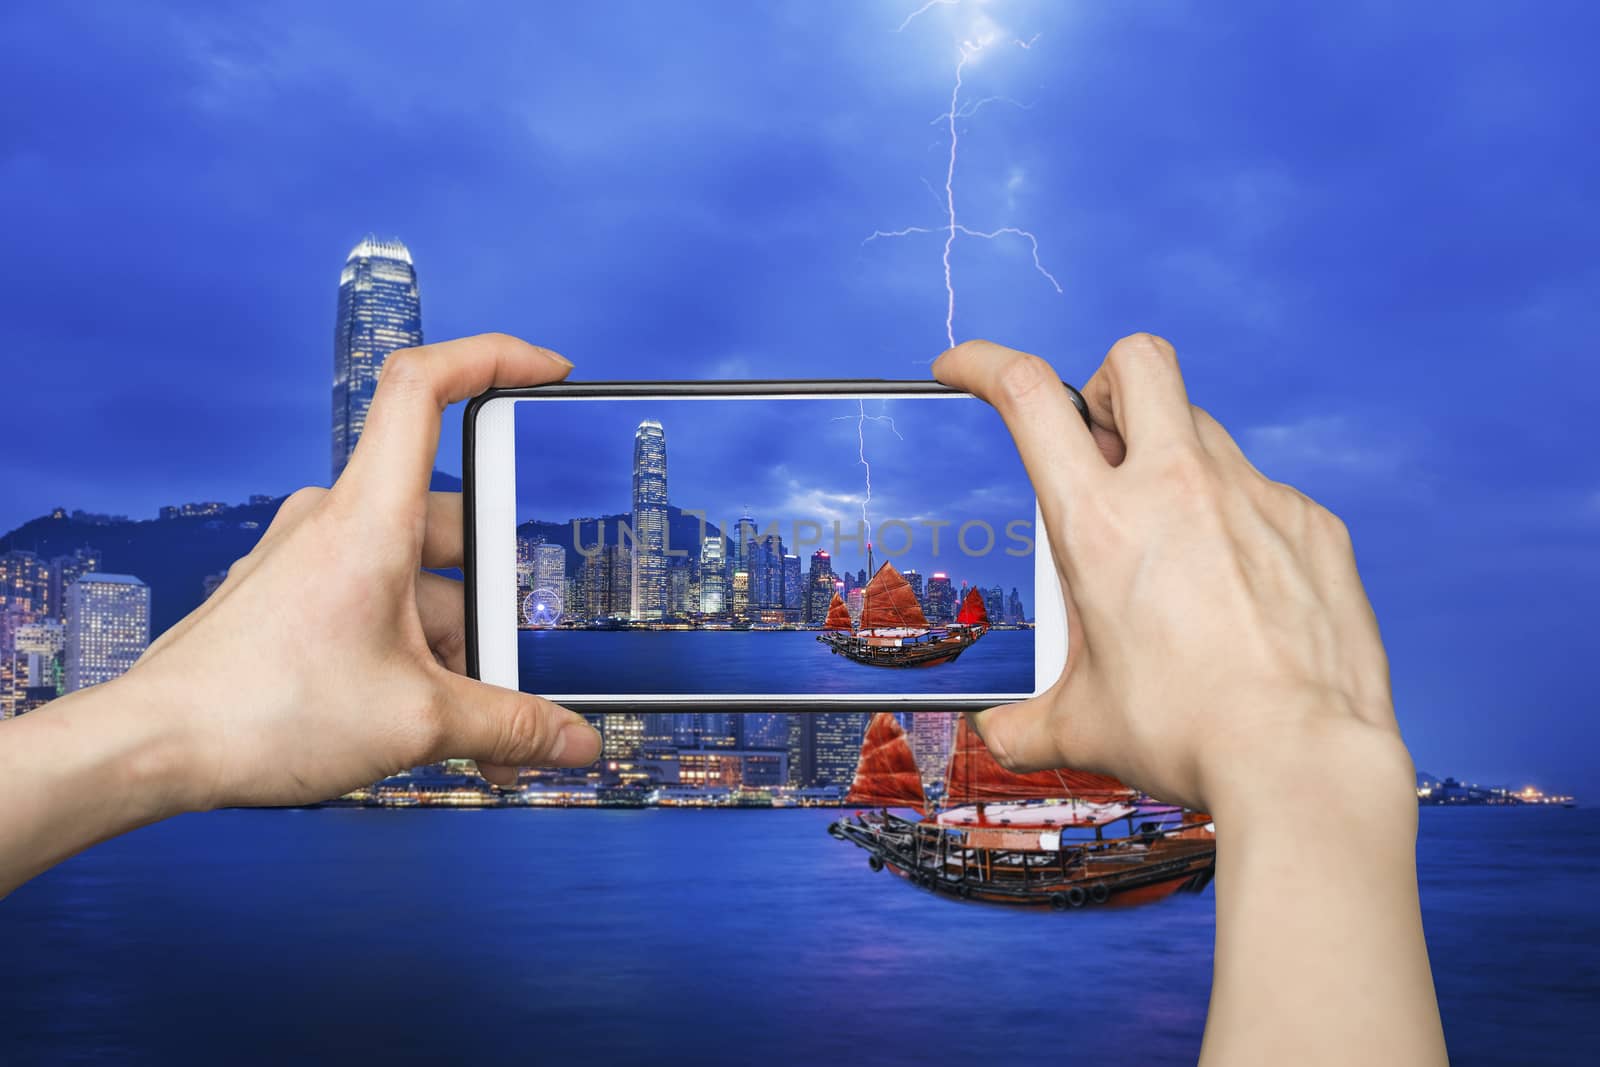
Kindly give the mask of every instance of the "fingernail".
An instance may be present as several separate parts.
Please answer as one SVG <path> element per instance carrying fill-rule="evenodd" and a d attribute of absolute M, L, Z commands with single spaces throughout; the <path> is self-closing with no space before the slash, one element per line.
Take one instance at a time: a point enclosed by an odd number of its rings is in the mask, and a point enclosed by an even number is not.
<path fill-rule="evenodd" d="M 573 369 L 574 363 L 558 353 L 548 349 L 544 349 L 545 354 L 554 362 L 569 369 Z"/>
<path fill-rule="evenodd" d="M 550 759 L 557 762 L 565 752 L 578 753 L 589 747 L 599 750 L 599 734 L 588 722 L 580 721 L 565 723 L 558 733 L 550 752 Z"/>

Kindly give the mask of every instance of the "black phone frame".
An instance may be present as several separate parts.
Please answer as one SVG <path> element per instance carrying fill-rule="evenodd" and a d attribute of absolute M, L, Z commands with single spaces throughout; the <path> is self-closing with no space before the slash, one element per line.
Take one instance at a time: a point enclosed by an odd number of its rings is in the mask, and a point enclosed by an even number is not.
<path fill-rule="evenodd" d="M 779 379 L 771 380 L 634 380 L 561 382 L 529 387 L 490 389 L 467 402 L 462 422 L 464 587 L 465 600 L 466 674 L 480 678 L 476 583 L 475 493 L 476 489 L 476 417 L 482 405 L 495 399 L 549 397 L 594 399 L 644 397 L 836 396 L 909 395 L 971 395 L 930 380 L 856 379 Z M 858 699 L 846 700 L 820 695 L 754 700 L 706 700 L 671 697 L 568 702 L 567 706 L 585 713 L 790 712 L 870 711 L 877 710 L 944 712 L 978 711 L 995 705 L 995 701 L 930 696 L 890 695 L 879 707 Z M 1091 425 L 1087 405 L 1077 388 L 1061 382 L 1086 425 Z"/>

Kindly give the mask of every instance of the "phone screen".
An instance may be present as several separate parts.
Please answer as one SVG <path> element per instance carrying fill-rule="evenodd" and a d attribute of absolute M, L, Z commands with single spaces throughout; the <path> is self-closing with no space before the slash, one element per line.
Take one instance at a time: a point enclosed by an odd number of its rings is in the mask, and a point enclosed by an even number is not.
<path fill-rule="evenodd" d="M 522 690 L 560 697 L 825 696 L 888 694 L 1017 698 L 1035 693 L 1036 553 L 1039 529 L 1035 496 L 1008 433 L 992 407 L 966 395 L 517 399 L 514 418 L 515 554 L 515 580 L 517 675 Z"/>

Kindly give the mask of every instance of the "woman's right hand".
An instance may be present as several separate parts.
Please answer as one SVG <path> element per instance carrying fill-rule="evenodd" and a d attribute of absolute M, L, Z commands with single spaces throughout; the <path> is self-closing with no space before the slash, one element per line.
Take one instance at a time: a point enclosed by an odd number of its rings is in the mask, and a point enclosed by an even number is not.
<path fill-rule="evenodd" d="M 943 354 L 933 366 L 936 378 L 993 403 L 1012 433 L 1036 490 L 1069 610 L 1069 655 L 1063 677 L 1037 698 L 978 714 L 974 724 L 1003 765 L 1024 770 L 1067 765 L 1110 773 L 1165 800 L 1217 811 L 1306 774 L 1313 757 L 1413 803 L 1410 760 L 1401 745 L 1391 702 L 1387 660 L 1343 522 L 1308 497 L 1257 472 L 1218 421 L 1189 402 L 1172 345 L 1147 333 L 1119 340 L 1083 389 L 1093 429 L 1087 428 L 1054 369 L 1037 357 L 982 341 L 967 342 Z"/>
<path fill-rule="evenodd" d="M 1144 333 L 1119 341 L 1084 389 L 1093 428 L 1087 428 L 1055 372 L 1042 359 L 983 342 L 969 342 L 942 355 L 933 368 L 938 379 L 991 401 L 1008 423 L 1034 484 L 1064 590 L 1071 641 L 1064 675 L 1039 697 L 976 714 L 975 725 L 1000 762 L 1014 770 L 1069 766 L 1110 773 L 1162 799 L 1212 812 L 1217 832 L 1215 972 L 1201 1063 L 1443 1064 L 1447 1058 L 1421 924 L 1415 861 L 1417 809 L 1411 763 L 1396 728 L 1384 651 L 1343 523 L 1299 492 L 1261 476 L 1216 421 L 1189 402 L 1171 345 Z"/>

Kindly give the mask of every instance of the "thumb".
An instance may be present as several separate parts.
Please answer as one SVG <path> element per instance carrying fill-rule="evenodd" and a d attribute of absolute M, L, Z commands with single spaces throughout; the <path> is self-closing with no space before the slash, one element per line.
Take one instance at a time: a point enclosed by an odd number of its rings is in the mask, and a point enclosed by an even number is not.
<path fill-rule="evenodd" d="M 504 769 L 527 766 L 580 767 L 598 760 L 601 749 L 600 733 L 579 714 L 536 695 L 511 690 L 459 676 L 452 676 L 446 690 L 446 746 L 453 755 L 477 759 L 481 768 L 487 764 L 500 782 L 505 780 Z"/>
<path fill-rule="evenodd" d="M 968 714 L 969 721 L 999 763 L 1008 770 L 1024 773 L 1040 770 L 1068 768 L 1098 771 L 1099 727 L 1090 711 L 1100 703 L 1092 692 L 1091 674 L 1081 652 L 1059 680 L 1045 692 L 1023 701 Z"/>
<path fill-rule="evenodd" d="M 1049 712 L 1051 694 L 1047 693 L 1023 701 L 968 714 L 968 721 L 999 764 L 1007 770 L 1021 773 L 1057 767 L 1059 763 L 1055 741 L 1050 731 Z"/>

